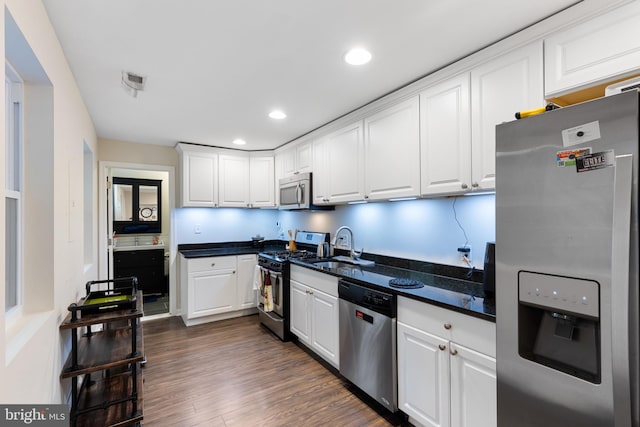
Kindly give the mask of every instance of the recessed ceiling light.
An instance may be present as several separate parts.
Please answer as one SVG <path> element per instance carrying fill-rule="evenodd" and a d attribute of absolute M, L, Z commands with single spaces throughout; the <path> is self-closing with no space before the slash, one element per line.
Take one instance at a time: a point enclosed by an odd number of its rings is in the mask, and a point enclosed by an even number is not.
<path fill-rule="evenodd" d="M 238 145 L 246 145 L 246 141 L 245 141 L 242 139 L 235 139 L 234 141 L 233 139 L 233 144 Z"/>
<path fill-rule="evenodd" d="M 274 110 L 269 113 L 269 117 L 273 119 L 279 120 L 283 119 L 287 117 L 285 113 L 279 110 Z"/>
<path fill-rule="evenodd" d="M 367 63 L 371 60 L 372 56 L 370 52 L 363 48 L 354 48 L 345 54 L 344 59 L 348 64 L 355 65 L 362 65 Z"/>

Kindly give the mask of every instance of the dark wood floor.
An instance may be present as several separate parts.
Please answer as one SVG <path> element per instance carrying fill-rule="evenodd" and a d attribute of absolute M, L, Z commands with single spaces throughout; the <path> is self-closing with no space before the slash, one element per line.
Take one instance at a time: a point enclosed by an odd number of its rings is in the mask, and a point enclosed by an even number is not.
<path fill-rule="evenodd" d="M 143 322 L 147 362 L 144 369 L 144 425 L 155 426 L 364 426 L 383 426 L 404 425 L 397 417 L 387 415 L 380 409 L 376 410 L 365 403 L 366 398 L 350 384 L 337 376 L 294 343 L 283 343 L 259 325 L 256 315 L 186 328 L 178 317 L 167 318 Z"/>

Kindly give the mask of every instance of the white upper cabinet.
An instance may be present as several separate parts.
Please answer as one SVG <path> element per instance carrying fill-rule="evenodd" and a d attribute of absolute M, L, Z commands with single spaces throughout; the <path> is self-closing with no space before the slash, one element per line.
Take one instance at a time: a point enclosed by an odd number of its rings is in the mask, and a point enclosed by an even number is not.
<path fill-rule="evenodd" d="M 364 119 L 365 181 L 365 198 L 372 200 L 418 196 L 420 192 L 420 157 L 419 104 L 418 95 L 405 101 L 387 108 Z"/>
<path fill-rule="evenodd" d="M 545 84 L 546 96 L 550 98 L 640 72 L 640 4 L 633 2 L 628 5 L 596 18 L 552 35 L 545 40 Z"/>
<path fill-rule="evenodd" d="M 270 156 L 257 155 L 253 154 L 250 156 L 246 154 L 220 154 L 219 159 L 220 168 L 219 191 L 219 206 L 224 207 L 271 207 L 275 205 L 274 157 Z"/>
<path fill-rule="evenodd" d="M 275 206 L 275 191 L 274 168 L 274 156 L 252 156 L 250 159 L 250 203 L 251 207 L 271 207 Z"/>
<path fill-rule="evenodd" d="M 250 207 L 250 185 L 249 181 L 250 165 L 250 160 L 248 156 L 244 156 L 228 154 L 221 154 L 219 157 L 219 206 L 224 207 Z"/>
<path fill-rule="evenodd" d="M 180 154 L 182 172 L 181 201 L 180 206 L 185 207 L 216 207 L 218 204 L 218 157 L 216 153 L 209 150 L 190 150 L 178 144 L 177 148 Z"/>
<path fill-rule="evenodd" d="M 471 71 L 471 89 L 472 157 L 472 190 L 495 189 L 495 125 L 505 122 L 515 120 L 515 112 L 542 107 L 545 105 L 543 82 L 543 53 L 542 42 L 539 41 L 518 49 L 478 66 Z"/>
<path fill-rule="evenodd" d="M 364 157 L 363 122 L 359 120 L 332 133 L 314 143 L 314 171 L 313 175 L 314 203 L 319 204 L 333 204 L 364 199 L 364 171 L 363 167 Z"/>
<path fill-rule="evenodd" d="M 278 178 L 282 178 L 301 173 L 311 172 L 313 165 L 313 149 L 311 141 L 306 141 L 281 150 L 276 153 L 276 160 L 278 164 Z"/>
<path fill-rule="evenodd" d="M 420 94 L 420 116 L 421 194 L 426 195 L 448 194 L 468 191 L 471 187 L 471 127 L 470 104 L 470 78 L 469 73 L 465 73 L 431 87 Z"/>
<path fill-rule="evenodd" d="M 295 163 L 296 167 L 294 173 L 301 173 L 312 172 L 313 162 L 313 149 L 311 141 L 296 145 L 295 150 Z"/>

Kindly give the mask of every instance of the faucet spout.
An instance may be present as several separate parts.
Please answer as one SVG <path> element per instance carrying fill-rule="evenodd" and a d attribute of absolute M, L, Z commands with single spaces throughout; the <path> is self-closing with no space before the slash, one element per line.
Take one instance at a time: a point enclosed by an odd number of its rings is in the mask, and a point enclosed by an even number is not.
<path fill-rule="evenodd" d="M 349 233 L 349 254 L 350 258 L 355 259 L 359 258 L 364 250 L 357 251 L 353 248 L 355 247 L 354 243 L 353 232 L 351 228 L 347 226 L 340 226 L 336 231 L 333 239 L 331 243 L 332 247 L 336 247 L 338 241 L 343 238 L 338 238 L 339 234 L 344 231 Z"/>

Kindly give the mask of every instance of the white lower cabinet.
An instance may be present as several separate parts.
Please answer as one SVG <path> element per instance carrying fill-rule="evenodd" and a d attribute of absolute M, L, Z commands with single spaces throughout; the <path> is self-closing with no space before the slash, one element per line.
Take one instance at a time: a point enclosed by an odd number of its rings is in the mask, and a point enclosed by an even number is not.
<path fill-rule="evenodd" d="M 180 258 L 180 280 L 182 315 L 184 323 L 188 326 L 209 321 L 249 314 L 249 310 L 255 310 L 255 291 L 253 291 L 253 272 L 257 262 L 256 255 L 242 255 L 240 256 L 229 256 L 198 258 Z"/>
<path fill-rule="evenodd" d="M 454 427 L 495 427 L 497 423 L 495 354 L 495 324 L 490 322 L 403 297 L 398 297 L 397 343 L 398 359 L 398 393 L 399 409 L 408 415 L 413 424 L 423 426 Z"/>
<path fill-rule="evenodd" d="M 451 389 L 451 425 L 469 427 L 493 427 L 497 425 L 496 359 L 455 343 L 450 343 Z"/>
<path fill-rule="evenodd" d="M 337 288 L 338 279 L 333 276 L 312 271 L 303 267 L 291 265 L 290 292 L 290 331 L 297 336 L 298 340 L 335 367 L 339 368 L 339 311 Z"/>
<path fill-rule="evenodd" d="M 244 309 L 256 307 L 256 290 L 253 289 L 253 279 L 255 268 L 257 264 L 257 256 L 253 254 L 249 254 L 245 255 L 237 255 L 237 273 L 236 300 L 238 309 Z"/>

